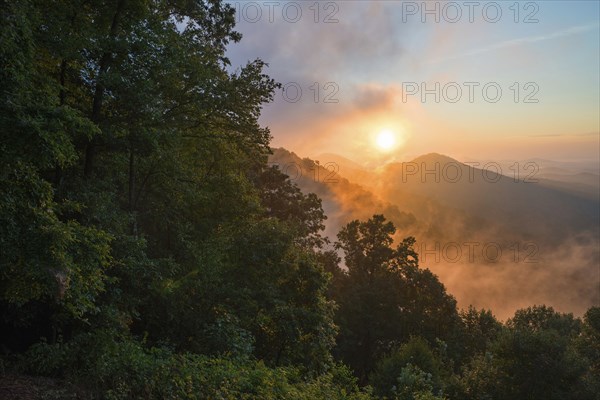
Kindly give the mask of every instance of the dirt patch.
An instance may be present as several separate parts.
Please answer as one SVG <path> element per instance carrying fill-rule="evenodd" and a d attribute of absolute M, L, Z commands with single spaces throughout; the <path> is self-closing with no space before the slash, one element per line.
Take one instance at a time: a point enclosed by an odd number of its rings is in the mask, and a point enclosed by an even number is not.
<path fill-rule="evenodd" d="M 73 385 L 58 379 L 12 374 L 2 374 L 0 377 L 0 399 L 7 400 L 43 400 L 90 399 L 91 396 Z"/>

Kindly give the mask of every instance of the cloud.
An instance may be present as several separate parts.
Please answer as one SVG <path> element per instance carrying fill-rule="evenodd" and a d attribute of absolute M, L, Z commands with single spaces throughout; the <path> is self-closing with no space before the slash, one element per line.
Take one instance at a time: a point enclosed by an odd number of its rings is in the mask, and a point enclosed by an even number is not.
<path fill-rule="evenodd" d="M 581 317 L 589 307 L 600 305 L 600 292 L 598 291 L 600 254 L 598 247 L 598 232 L 594 233 L 583 233 L 567 239 L 558 247 L 540 249 L 540 261 L 535 263 L 514 262 L 510 260 L 488 265 L 480 263 L 441 263 L 427 265 L 431 270 L 438 275 L 450 293 L 456 297 L 460 307 L 466 308 L 470 303 L 479 308 L 492 309 L 499 318 L 504 319 L 511 317 L 516 309 L 543 304 L 550 305 L 562 312 L 572 312 Z"/>
<path fill-rule="evenodd" d="M 534 137 L 591 137 L 600 138 L 600 132 L 585 132 L 583 133 L 575 133 L 553 134 L 547 134 L 533 135 L 529 135 L 527 136 Z"/>
<path fill-rule="evenodd" d="M 588 32 L 599 28 L 599 23 L 591 24 L 576 26 L 542 35 L 535 35 L 498 42 L 487 46 L 478 48 L 459 54 L 432 60 L 431 63 L 439 63 L 443 61 L 458 59 L 478 55 L 500 49 L 509 48 L 523 45 L 536 43 L 549 40 L 567 37 Z"/>
<path fill-rule="evenodd" d="M 302 18 L 296 23 L 287 22 L 281 15 L 285 2 L 281 2 L 274 15 L 274 22 L 270 23 L 266 15 L 267 9 L 263 10 L 263 18 L 255 23 L 250 23 L 242 18 L 236 28 L 244 35 L 241 44 L 229 46 L 229 55 L 234 64 L 241 64 L 257 56 L 272 65 L 270 72 L 276 79 L 299 81 L 315 81 L 334 80 L 339 77 L 381 72 L 387 68 L 386 64 L 377 61 L 399 57 L 403 52 L 402 24 L 398 24 L 390 10 L 395 5 L 384 2 L 340 2 L 320 3 L 319 23 L 315 23 L 314 2 L 295 2 L 302 5 Z M 323 22 L 328 15 L 339 22 L 331 23 Z M 336 4 L 337 12 L 334 8 L 323 9 L 329 3 Z"/>

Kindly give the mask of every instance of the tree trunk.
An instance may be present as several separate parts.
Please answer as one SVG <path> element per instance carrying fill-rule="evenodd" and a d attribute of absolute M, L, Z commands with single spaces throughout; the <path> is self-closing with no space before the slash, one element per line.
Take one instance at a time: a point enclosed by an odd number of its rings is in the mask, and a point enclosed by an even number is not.
<path fill-rule="evenodd" d="M 132 235 L 137 237 L 137 222 L 135 212 L 135 177 L 135 150 L 132 144 L 130 148 L 129 163 L 129 189 L 128 193 L 129 211 L 132 217 L 131 228 Z"/>

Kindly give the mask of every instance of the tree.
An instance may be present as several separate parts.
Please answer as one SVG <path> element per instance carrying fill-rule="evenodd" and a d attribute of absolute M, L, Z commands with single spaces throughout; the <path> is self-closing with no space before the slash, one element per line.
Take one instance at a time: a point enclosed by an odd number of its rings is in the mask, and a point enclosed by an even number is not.
<path fill-rule="evenodd" d="M 220 0 L 155 2 L 111 0 L 95 2 L 79 1 L 31 1 L 3 3 L 2 58 L 7 67 L 0 72 L 3 87 L 1 100 L 2 156 L 0 214 L 3 252 L 0 258 L 0 301 L 7 305 L 5 320 L 22 328 L 25 314 L 37 325 L 31 335 L 46 336 L 51 324 L 68 338 L 79 330 L 108 326 L 136 335 L 147 335 L 153 340 L 180 344 L 190 342 L 163 325 L 165 315 L 198 321 L 200 335 L 213 335 L 221 328 L 232 334 L 232 348 L 245 331 L 232 309 L 222 316 L 220 307 L 206 301 L 197 306 L 191 302 L 201 293 L 219 305 L 230 246 L 236 235 L 236 228 L 267 218 L 267 201 L 259 195 L 262 190 L 255 178 L 265 172 L 270 132 L 257 124 L 262 103 L 270 101 L 277 84 L 263 72 L 266 65 L 258 59 L 231 73 L 227 71 L 226 44 L 242 37 L 234 29 L 234 9 Z M 297 211 L 322 216 L 320 204 L 315 198 L 295 197 Z M 309 241 L 297 220 L 287 224 L 296 230 L 295 242 Z M 187 313 L 171 313 L 171 302 Z M 322 221 L 318 219 L 310 232 L 316 233 Z M 85 320 L 88 326 L 74 321 L 72 317 Z M 191 323 L 188 332 L 197 327 Z"/>
<path fill-rule="evenodd" d="M 312 253 L 295 245 L 295 229 L 291 229 L 284 223 L 269 219 L 250 226 L 234 241 L 236 258 L 226 273 L 230 277 L 228 298 L 232 309 L 237 310 L 243 325 L 252 333 L 256 340 L 256 356 L 273 365 L 303 365 L 314 371 L 325 371 L 331 363 L 330 351 L 334 343 L 336 329 L 333 323 L 333 303 L 326 298 L 328 280 L 323 268 Z"/>
<path fill-rule="evenodd" d="M 464 374 L 466 381 L 467 398 L 477 399 L 481 398 L 508 399 L 522 398 L 567 399 L 592 399 L 593 395 L 585 383 L 584 379 L 588 366 L 587 360 L 577 353 L 572 340 L 579 335 L 580 322 L 570 314 L 561 314 L 546 306 L 537 306 L 517 311 L 514 317 L 507 322 L 508 329 L 503 330 L 491 346 L 489 355 L 476 357 Z"/>
<path fill-rule="evenodd" d="M 71 202 L 57 202 L 51 182 L 46 179 L 49 170 L 72 167 L 76 161 L 76 153 L 71 138 L 85 131 L 95 132 L 94 126 L 75 110 L 62 105 L 53 91 L 55 87 L 37 67 L 39 62 L 35 55 L 37 10 L 31 2 L 3 2 L 2 6 L 0 35 L 2 42 L 0 57 L 4 62 L 0 77 L 2 90 L 0 100 L 1 163 L 0 170 L 0 249 L 0 298 L 4 339 L 17 347 L 30 344 L 38 334 L 55 337 L 59 326 L 72 319 L 82 320 L 98 311 L 96 304 L 108 281 L 108 271 L 112 264 L 110 249 L 112 235 L 94 226 L 86 226 L 79 221 L 62 219 L 61 215 L 82 206 Z M 23 329 L 29 329 L 28 334 L 23 334 Z"/>
<path fill-rule="evenodd" d="M 379 360 L 369 380 L 370 384 L 374 387 L 374 393 L 381 397 L 396 398 L 408 398 L 416 391 L 425 391 L 439 393 L 443 390 L 442 374 L 444 366 L 440 360 L 425 340 L 419 337 L 412 337 L 410 340 Z M 416 382 L 427 383 L 419 388 Z M 416 379 L 408 379 L 412 375 Z"/>
<path fill-rule="evenodd" d="M 412 335 L 420 335 L 433 343 L 437 338 L 448 339 L 459 323 L 455 300 L 447 294 L 444 287 L 430 271 L 418 268 L 418 256 L 413 249 L 414 239 L 409 237 L 392 249 L 395 227 L 380 214 L 365 222 L 354 221 L 345 226 L 338 235 L 337 248 L 344 251 L 347 271 L 339 280 L 336 301 L 340 307 L 335 319 L 340 328 L 336 351 L 338 356 L 352 367 L 363 383 L 374 367 L 377 359 L 396 345 L 405 341 Z"/>
<path fill-rule="evenodd" d="M 238 41 L 233 7 L 222 1 L 67 0 L 63 1 L 27 0 L 1 3 L 0 94 L 0 224 L 0 327 L 3 350 L 21 351 L 33 344 L 27 357 L 42 372 L 58 374 L 77 370 L 103 374 L 131 395 L 145 385 L 151 371 L 164 374 L 166 363 L 197 359 L 199 353 L 243 363 L 257 357 L 256 365 L 285 366 L 282 374 L 314 376 L 333 367 L 330 349 L 334 343 L 333 304 L 326 296 L 329 278 L 320 261 L 324 214 L 318 197 L 304 194 L 283 174 L 266 166 L 271 132 L 258 124 L 262 104 L 271 101 L 278 84 L 263 72 L 268 65 L 257 59 L 231 72 L 225 53 L 227 43 Z M 319 383 L 302 385 L 302 391 L 318 393 L 321 386 L 336 392 L 332 374 Z M 129 382 L 127 371 L 142 366 L 142 371 Z M 37 364 L 44 350 L 54 355 Z M 233 376 L 243 369 L 234 367 Z"/>
<path fill-rule="evenodd" d="M 600 307 L 592 307 L 584 314 L 584 321 L 581 334 L 575 341 L 575 345 L 579 353 L 589 361 L 589 368 L 584 377 L 584 382 L 587 392 L 592 393 L 600 393 Z"/>
<path fill-rule="evenodd" d="M 462 321 L 462 329 L 460 335 L 460 342 L 462 350 L 460 356 L 460 361 L 467 361 L 477 354 L 484 354 L 488 350 L 491 343 L 494 342 L 502 330 L 503 326 L 494 316 L 490 310 L 478 310 L 471 306 L 459 313 Z"/>
<path fill-rule="evenodd" d="M 325 227 L 323 222 L 326 218 L 322 208 L 321 201 L 314 193 L 303 194 L 297 185 L 293 184 L 288 176 L 282 173 L 278 168 L 273 166 L 264 170 L 258 177 L 257 184 L 260 191 L 261 202 L 265 209 L 267 217 L 275 217 L 297 230 L 298 244 L 308 249 L 321 249 L 328 239 L 321 237 L 321 232 Z"/>

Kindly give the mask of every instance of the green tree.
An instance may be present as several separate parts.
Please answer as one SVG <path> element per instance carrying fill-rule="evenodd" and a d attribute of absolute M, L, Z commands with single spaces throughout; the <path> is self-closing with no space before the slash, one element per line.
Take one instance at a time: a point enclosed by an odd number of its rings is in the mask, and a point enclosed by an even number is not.
<path fill-rule="evenodd" d="M 333 303 L 326 298 L 328 278 L 314 254 L 295 245 L 295 229 L 289 229 L 286 224 L 275 220 L 264 220 L 247 228 L 237 239 L 234 245 L 237 252 L 231 270 L 227 270 L 230 281 L 232 308 L 238 310 L 244 326 L 248 327 L 256 339 L 256 356 L 274 365 L 302 364 L 315 371 L 324 371 L 331 363 L 330 352 L 333 345 L 336 331 L 333 321 Z"/>
<path fill-rule="evenodd" d="M 589 367 L 584 377 L 584 384 L 588 393 L 600 393 L 600 307 L 592 307 L 584 314 L 584 321 L 581 334 L 575 341 L 575 345 L 579 353 L 589 361 Z"/>
<path fill-rule="evenodd" d="M 377 359 L 396 345 L 405 341 L 412 335 L 422 336 L 433 343 L 438 338 L 447 340 L 460 324 L 454 299 L 446 293 L 445 288 L 431 272 L 418 268 L 418 256 L 413 249 L 414 239 L 409 237 L 392 249 L 395 226 L 380 215 L 376 215 L 365 222 L 354 221 L 345 226 L 338 235 L 337 248 L 344 251 L 346 271 L 339 277 L 335 300 L 339 305 L 336 321 L 340 328 L 336 351 L 338 356 L 353 368 L 363 383 L 374 367 Z"/>
<path fill-rule="evenodd" d="M 84 132 L 96 132 L 95 127 L 75 110 L 60 104 L 55 87 L 39 67 L 36 29 L 37 10 L 30 1 L 18 2 L 2 2 L 0 37 L 2 42 L 0 57 L 2 61 L 0 107 L 0 165 L 0 299 L 2 314 L 2 333 L 24 345 L 29 340 L 35 340 L 38 333 L 48 336 L 55 336 L 59 325 L 70 319 L 84 320 L 91 314 L 98 313 L 97 302 L 107 283 L 109 268 L 112 264 L 110 253 L 111 234 L 93 226 L 87 226 L 76 220 L 60 218 L 65 213 L 78 209 L 82 205 L 71 202 L 57 202 L 51 181 L 46 178 L 53 169 L 72 167 L 76 161 L 76 153 L 71 138 Z M 30 329 L 29 334 L 23 334 L 23 329 Z"/>
<path fill-rule="evenodd" d="M 459 314 L 462 321 L 462 329 L 460 335 L 460 339 L 462 350 L 460 356 L 460 361 L 467 361 L 477 354 L 485 354 L 491 343 L 495 340 L 502 330 L 502 325 L 494 316 L 490 310 L 478 310 L 471 306 L 466 310 L 462 310 Z"/>
<path fill-rule="evenodd" d="M 586 385 L 584 378 L 588 369 L 588 361 L 575 350 L 574 339 L 580 335 L 581 323 L 570 314 L 561 314 L 546 306 L 537 306 L 517 311 L 514 317 L 507 322 L 507 327 L 491 346 L 489 355 L 477 357 L 463 375 L 466 383 L 467 398 L 478 399 L 539 399 L 592 399 L 593 394 Z"/>
<path fill-rule="evenodd" d="M 444 365 L 425 340 L 419 337 L 412 337 L 410 340 L 379 360 L 369 380 L 374 389 L 374 393 L 381 397 L 396 398 L 408 398 L 416 392 L 421 391 L 440 393 L 443 388 Z M 407 379 L 411 376 L 415 379 Z"/>

